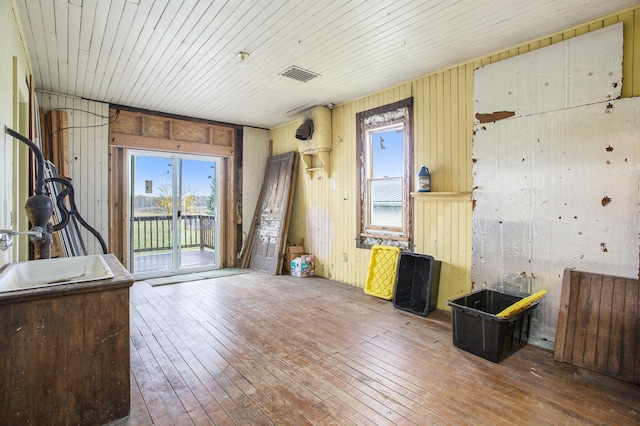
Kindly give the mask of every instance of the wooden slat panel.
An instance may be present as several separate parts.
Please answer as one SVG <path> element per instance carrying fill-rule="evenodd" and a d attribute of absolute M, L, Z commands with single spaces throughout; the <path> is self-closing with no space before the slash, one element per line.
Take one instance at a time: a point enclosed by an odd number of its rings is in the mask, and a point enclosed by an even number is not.
<path fill-rule="evenodd" d="M 602 297 L 602 276 L 591 275 L 589 290 L 588 299 L 584 306 L 588 313 L 586 320 L 584 324 L 585 330 L 585 347 L 582 360 L 582 365 L 586 368 L 593 370 L 595 369 L 595 358 L 597 347 L 598 335 L 608 328 L 608 321 L 602 323 L 600 317 L 600 301 Z"/>
<path fill-rule="evenodd" d="M 569 338 L 565 338 L 564 348 L 564 352 L 566 359 L 572 359 L 574 351 L 574 336 L 576 332 L 577 322 L 577 317 L 576 310 L 579 305 L 580 288 L 581 280 L 581 275 L 573 271 L 570 271 L 571 277 L 568 283 L 569 288 L 568 293 L 569 293 L 568 304 L 570 311 L 567 312 L 567 320 L 566 333 Z"/>
<path fill-rule="evenodd" d="M 624 324 L 622 335 L 622 358 L 620 375 L 618 376 L 626 380 L 634 382 L 637 376 L 636 367 L 640 358 L 640 344 L 638 341 L 638 331 L 637 326 L 640 319 L 640 280 L 626 279 L 625 282 L 626 285 L 623 322 Z"/>
<path fill-rule="evenodd" d="M 640 280 L 571 270 L 567 269 L 563 280 L 562 301 L 558 323 L 558 331 L 554 359 L 590 369 L 634 383 L 639 383 L 637 370 L 640 358 L 637 325 L 640 320 Z"/>
<path fill-rule="evenodd" d="M 606 372 L 611 345 L 611 332 L 606 333 L 606 330 L 611 330 L 612 312 L 618 306 L 613 304 L 614 284 L 614 277 L 606 275 L 602 277 L 602 283 L 601 293 L 599 299 L 596 303 L 599 303 L 599 321 L 601 325 L 599 330 L 604 332 L 598 333 L 596 345 L 594 353 L 595 358 L 592 370 L 600 372 Z"/>
<path fill-rule="evenodd" d="M 593 314 L 592 311 L 587 308 L 590 295 L 592 277 L 588 275 L 582 275 L 581 278 L 580 285 L 577 289 L 577 302 L 574 306 L 575 311 L 575 319 L 573 343 L 573 347 L 571 353 L 571 362 L 576 365 L 582 365 L 585 352 L 586 352 L 587 319 Z"/>
<path fill-rule="evenodd" d="M 619 307 L 624 306 L 626 297 L 626 289 L 625 280 L 621 278 L 614 278 L 613 299 L 613 306 L 617 307 L 613 311 L 610 335 L 612 339 L 609 354 L 608 370 L 615 374 L 620 374 L 622 357 L 622 345 L 623 341 L 622 337 L 624 332 L 624 325 L 623 310 Z"/>

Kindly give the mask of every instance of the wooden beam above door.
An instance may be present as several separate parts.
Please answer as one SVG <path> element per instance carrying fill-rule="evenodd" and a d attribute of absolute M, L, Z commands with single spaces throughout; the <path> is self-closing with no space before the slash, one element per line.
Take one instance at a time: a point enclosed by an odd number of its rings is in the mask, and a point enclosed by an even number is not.
<path fill-rule="evenodd" d="M 237 259 L 242 220 L 239 215 L 242 190 L 236 175 L 240 166 L 236 153 L 236 144 L 242 144 L 242 130 L 238 126 L 207 122 L 197 119 L 191 120 L 146 112 L 111 106 L 110 110 L 109 141 L 110 155 L 109 178 L 109 219 L 112 226 L 109 233 L 110 241 L 110 250 L 124 263 L 126 262 L 127 224 L 127 158 L 126 149 L 138 149 L 219 157 L 223 159 L 221 167 L 222 190 L 220 196 L 220 223 L 223 230 L 221 241 L 221 267 L 235 266 Z"/>
<path fill-rule="evenodd" d="M 147 114 L 111 108 L 110 113 L 113 118 L 110 126 L 109 145 L 130 148 L 198 154 L 220 157 L 232 157 L 234 153 L 234 138 L 235 128 L 230 126 L 216 125 Z"/>

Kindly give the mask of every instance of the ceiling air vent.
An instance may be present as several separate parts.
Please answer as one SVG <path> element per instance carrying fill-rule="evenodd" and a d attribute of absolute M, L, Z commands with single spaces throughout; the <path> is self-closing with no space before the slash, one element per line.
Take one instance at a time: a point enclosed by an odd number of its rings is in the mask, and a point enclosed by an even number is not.
<path fill-rule="evenodd" d="M 305 70 L 295 66 L 291 66 L 291 67 L 279 74 L 280 75 L 291 78 L 298 81 L 306 82 L 316 77 L 320 76 L 320 75 L 307 70 Z"/>

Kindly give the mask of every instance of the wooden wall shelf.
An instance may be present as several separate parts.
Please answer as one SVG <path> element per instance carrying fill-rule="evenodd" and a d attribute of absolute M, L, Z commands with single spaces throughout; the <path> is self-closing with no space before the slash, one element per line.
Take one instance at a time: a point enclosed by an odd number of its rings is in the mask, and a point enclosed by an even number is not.
<path fill-rule="evenodd" d="M 305 170 L 311 177 L 314 171 L 319 171 L 324 170 L 327 174 L 328 177 L 330 173 L 329 168 L 329 154 L 331 150 L 327 148 L 321 148 L 317 149 L 309 150 L 300 153 L 302 161 L 304 165 Z M 316 159 L 314 162 L 314 156 Z"/>
<path fill-rule="evenodd" d="M 412 192 L 411 196 L 416 200 L 424 202 L 439 202 L 443 201 L 454 202 L 466 202 L 471 201 L 471 192 Z"/>

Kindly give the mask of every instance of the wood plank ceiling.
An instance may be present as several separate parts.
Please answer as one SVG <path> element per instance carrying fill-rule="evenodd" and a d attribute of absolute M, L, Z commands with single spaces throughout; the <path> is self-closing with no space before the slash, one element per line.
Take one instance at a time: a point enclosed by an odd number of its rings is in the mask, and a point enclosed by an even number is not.
<path fill-rule="evenodd" d="M 293 120 L 296 112 L 315 105 L 338 104 L 417 77 L 588 21 L 636 4 L 637 0 L 510 1 L 494 0 L 405 0 L 397 1 L 233 0 L 229 1 L 195 0 L 13 0 L 24 35 L 38 89 L 100 101 L 186 116 L 268 128 Z M 303 82 L 280 75 L 292 66 L 316 73 L 319 77 Z M 249 53 L 243 65 L 237 55 L 240 51 Z"/>

